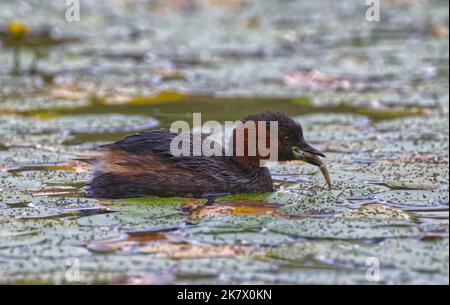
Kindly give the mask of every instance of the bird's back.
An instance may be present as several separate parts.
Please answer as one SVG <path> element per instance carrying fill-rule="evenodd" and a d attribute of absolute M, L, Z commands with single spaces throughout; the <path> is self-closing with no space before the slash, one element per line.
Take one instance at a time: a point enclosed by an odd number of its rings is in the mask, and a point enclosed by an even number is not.
<path fill-rule="evenodd" d="M 93 179 L 86 185 L 86 194 L 90 197 L 119 198 L 128 197 L 150 196 L 171 197 L 175 196 L 192 197 L 212 197 L 220 195 L 238 193 L 269 192 L 274 188 L 267 168 L 257 168 L 248 166 L 237 157 L 229 156 L 182 156 L 173 156 L 170 149 L 171 142 L 178 134 L 165 129 L 143 132 L 130 135 L 114 143 L 103 146 L 101 155 L 95 159 Z M 188 134 L 192 153 L 194 146 L 192 139 L 192 134 Z"/>

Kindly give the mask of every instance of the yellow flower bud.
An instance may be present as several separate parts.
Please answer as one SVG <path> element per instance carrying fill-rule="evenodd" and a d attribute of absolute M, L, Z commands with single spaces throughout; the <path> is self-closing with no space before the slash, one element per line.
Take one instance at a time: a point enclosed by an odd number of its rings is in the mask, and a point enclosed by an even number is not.
<path fill-rule="evenodd" d="M 29 28 L 24 24 L 16 21 L 13 21 L 9 23 L 8 28 L 11 35 L 14 39 L 18 40 L 22 38 L 25 34 L 29 32 Z"/>

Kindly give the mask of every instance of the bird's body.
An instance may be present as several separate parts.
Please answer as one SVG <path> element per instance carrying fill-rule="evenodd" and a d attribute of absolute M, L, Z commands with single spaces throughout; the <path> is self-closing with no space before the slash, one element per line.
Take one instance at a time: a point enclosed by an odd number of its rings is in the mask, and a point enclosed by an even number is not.
<path fill-rule="evenodd" d="M 94 172 L 94 179 L 87 185 L 87 195 L 93 197 L 111 197 L 115 198 L 145 196 L 173 197 L 181 194 L 185 197 L 205 197 L 238 193 L 257 193 L 273 191 L 273 185 L 270 173 L 267 168 L 250 166 L 234 156 L 186 156 L 174 157 L 170 152 L 170 143 L 177 134 L 165 129 L 136 133 L 117 142 L 102 147 L 103 152 L 96 162 Z"/>
<path fill-rule="evenodd" d="M 258 149 L 256 156 L 249 154 L 248 146 L 252 145 L 246 136 L 243 140 L 245 149 L 244 155 L 237 154 L 217 156 L 174 156 L 171 152 L 171 143 L 178 134 L 165 129 L 156 130 L 129 135 L 114 143 L 102 146 L 101 155 L 90 162 L 94 165 L 93 178 L 86 186 L 86 196 L 91 197 L 116 198 L 147 196 L 172 197 L 178 196 L 185 197 L 215 197 L 228 194 L 245 193 L 259 193 L 270 192 L 274 190 L 271 176 L 268 168 L 260 166 L 260 161 L 265 158 L 260 155 Z M 284 114 L 276 112 L 268 112 L 247 117 L 242 122 L 250 121 L 259 122 L 277 121 L 279 125 L 277 147 L 279 161 L 299 159 L 294 149 L 299 149 L 311 156 L 324 155 L 307 144 L 303 137 L 303 132 L 300 125 Z M 304 160 L 317 166 L 318 158 Z M 233 133 L 232 143 L 236 142 L 236 133 Z M 194 144 L 190 140 L 191 152 Z"/>

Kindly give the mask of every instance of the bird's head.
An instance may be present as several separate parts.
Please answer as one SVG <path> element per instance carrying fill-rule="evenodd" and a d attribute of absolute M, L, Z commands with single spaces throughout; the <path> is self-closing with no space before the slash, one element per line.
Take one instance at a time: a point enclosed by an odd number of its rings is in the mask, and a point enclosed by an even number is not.
<path fill-rule="evenodd" d="M 245 162 L 253 166 L 260 166 L 260 160 L 288 161 L 293 160 L 301 160 L 305 162 L 319 167 L 324 175 L 327 182 L 330 186 L 328 175 L 325 166 L 320 157 L 326 157 L 323 153 L 309 144 L 304 137 L 302 126 L 284 113 L 278 112 L 266 112 L 249 116 L 240 121 L 244 124 L 235 128 L 232 139 L 234 155 L 239 156 Z M 253 125 L 257 130 L 252 133 L 249 128 Z M 239 154 L 239 143 L 244 150 Z M 260 143 L 261 139 L 265 140 L 265 146 Z M 276 131 L 272 129 L 276 125 Z M 277 122 L 271 125 L 270 122 Z M 261 133 L 261 127 L 263 132 Z"/>

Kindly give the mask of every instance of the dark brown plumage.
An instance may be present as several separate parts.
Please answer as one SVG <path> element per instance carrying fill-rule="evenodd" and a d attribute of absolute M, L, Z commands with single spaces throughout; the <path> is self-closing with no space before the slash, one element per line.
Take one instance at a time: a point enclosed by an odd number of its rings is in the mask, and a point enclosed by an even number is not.
<path fill-rule="evenodd" d="M 94 160 L 94 167 L 93 178 L 86 186 L 87 197 L 116 198 L 150 196 L 170 197 L 174 196 L 191 197 L 214 197 L 222 195 L 238 193 L 255 193 L 270 192 L 274 190 L 271 176 L 267 168 L 259 166 L 259 161 L 263 157 L 237 156 L 186 156 L 174 157 L 170 151 L 170 143 L 177 134 L 165 129 L 138 133 L 127 136 L 117 142 L 102 146 L 102 154 Z M 241 121 L 278 121 L 279 126 L 278 147 L 278 160 L 283 161 L 296 159 L 292 149 L 295 146 L 316 155 L 324 156 L 318 151 L 307 144 L 303 137 L 303 132 L 300 125 L 284 114 L 276 112 L 268 112 L 250 116 Z"/>

